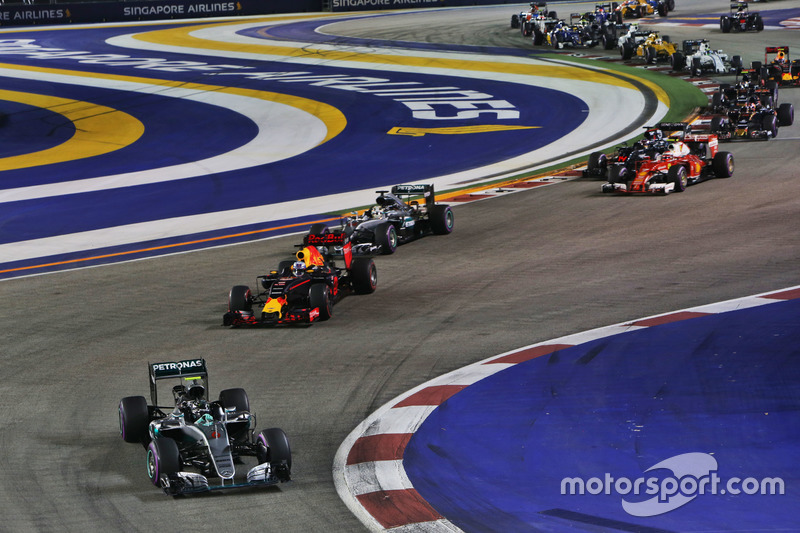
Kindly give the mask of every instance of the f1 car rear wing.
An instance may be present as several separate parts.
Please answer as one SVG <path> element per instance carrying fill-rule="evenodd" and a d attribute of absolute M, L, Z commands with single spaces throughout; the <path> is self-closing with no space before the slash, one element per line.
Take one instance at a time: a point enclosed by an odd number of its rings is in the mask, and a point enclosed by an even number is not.
<path fill-rule="evenodd" d="M 783 45 L 781 46 L 771 46 L 765 47 L 765 63 L 769 63 L 773 60 L 770 59 L 771 55 L 775 55 L 776 56 L 782 52 L 785 57 L 787 64 L 789 60 L 789 45 Z"/>
<path fill-rule="evenodd" d="M 303 246 L 341 246 L 345 244 L 348 237 L 346 233 L 339 231 L 332 232 L 319 234 L 308 234 L 303 239 Z"/>
<path fill-rule="evenodd" d="M 682 139 L 685 135 L 691 132 L 691 124 L 684 122 L 661 122 L 656 125 L 656 128 L 660 129 L 665 135 L 665 137 L 678 137 Z"/>
<path fill-rule="evenodd" d="M 708 39 L 694 39 L 690 40 L 682 40 L 682 49 L 685 54 L 692 54 L 696 52 L 699 48 L 702 43 L 709 43 Z"/>
<path fill-rule="evenodd" d="M 201 358 L 199 359 L 194 359 L 171 362 L 149 363 L 149 374 L 152 405 L 157 406 L 157 381 L 170 378 L 191 379 L 202 378 L 207 388 L 208 384 L 208 375 L 205 360 Z"/>
<path fill-rule="evenodd" d="M 408 197 L 415 196 L 423 196 L 426 206 L 430 210 L 435 204 L 435 199 L 434 186 L 431 184 L 425 184 L 423 185 L 396 185 L 391 188 L 391 193 L 397 196 L 404 196 Z"/>

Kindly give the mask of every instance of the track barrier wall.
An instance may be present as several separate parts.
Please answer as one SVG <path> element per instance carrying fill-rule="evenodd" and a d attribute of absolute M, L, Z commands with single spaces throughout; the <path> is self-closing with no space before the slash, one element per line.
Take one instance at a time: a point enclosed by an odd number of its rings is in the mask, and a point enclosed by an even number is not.
<path fill-rule="evenodd" d="M 35 4 L 0 4 L 0 26 L 20 26 L 104 22 L 121 22 L 145 20 L 182 19 L 189 18 L 272 14 L 282 13 L 321 12 L 321 0 L 213 0 L 209 1 L 187 0 L 147 0 L 145 1 L 107 2 L 86 2 Z"/>
<path fill-rule="evenodd" d="M 431 7 L 451 7 L 516 3 L 505 0 L 213 0 L 209 1 L 187 0 L 152 0 L 113 2 L 96 1 L 61 3 L 44 3 L 40 0 L 28 0 L 32 3 L 0 3 L 0 26 L 23 26 L 102 22 L 127 22 L 131 21 L 175 19 L 309 12 L 335 12 L 422 8 Z"/>

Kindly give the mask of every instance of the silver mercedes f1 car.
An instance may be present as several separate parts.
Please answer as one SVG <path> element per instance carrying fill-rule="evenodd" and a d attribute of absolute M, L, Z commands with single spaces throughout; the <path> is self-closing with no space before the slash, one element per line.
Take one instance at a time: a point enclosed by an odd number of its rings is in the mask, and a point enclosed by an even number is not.
<path fill-rule="evenodd" d="M 124 442 L 143 444 L 147 452 L 147 474 L 154 485 L 163 489 L 166 494 L 175 495 L 256 486 L 269 486 L 291 480 L 291 453 L 287 437 L 280 428 L 265 429 L 255 436 L 256 416 L 250 412 L 249 398 L 242 388 L 222 389 L 217 401 L 208 401 L 208 375 L 204 358 L 171 362 L 155 363 L 148 365 L 152 405 L 142 396 L 124 397 L 119 404 L 120 431 Z M 173 406 L 160 406 L 158 400 L 158 382 L 168 379 L 175 383 L 172 388 Z M 237 468 L 244 464 L 242 458 L 247 456 L 256 457 L 256 464 L 247 470 L 246 475 L 237 475 Z"/>

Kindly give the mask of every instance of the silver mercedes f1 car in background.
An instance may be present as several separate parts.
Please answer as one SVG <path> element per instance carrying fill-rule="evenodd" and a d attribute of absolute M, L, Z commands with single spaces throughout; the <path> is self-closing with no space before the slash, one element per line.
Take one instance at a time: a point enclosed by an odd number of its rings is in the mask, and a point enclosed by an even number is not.
<path fill-rule="evenodd" d="M 352 248 L 352 253 L 358 255 L 391 254 L 395 252 L 397 246 L 430 234 L 445 235 L 452 232 L 454 224 L 454 213 L 448 204 L 436 204 L 433 184 L 423 185 L 394 185 L 390 191 L 380 190 L 374 206 L 360 213 L 356 212 L 343 217 L 338 228 L 329 228 L 325 223 L 318 223 L 310 226 L 309 235 L 323 235 L 333 231 L 340 231 L 346 234 Z M 334 255 L 340 255 L 340 249 L 330 250 Z"/>

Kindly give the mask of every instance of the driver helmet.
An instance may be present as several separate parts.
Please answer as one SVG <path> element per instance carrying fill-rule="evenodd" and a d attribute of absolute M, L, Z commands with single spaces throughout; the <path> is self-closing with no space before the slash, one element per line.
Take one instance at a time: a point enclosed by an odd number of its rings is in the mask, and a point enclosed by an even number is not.
<path fill-rule="evenodd" d="M 218 402 L 212 402 L 209 406 L 209 413 L 215 421 L 223 421 L 225 418 L 225 411 L 222 405 Z"/>
<path fill-rule="evenodd" d="M 181 384 L 182 385 L 175 385 L 172 390 L 173 396 L 176 403 L 178 403 L 185 400 L 187 396 L 187 391 L 185 386 Z"/>
<path fill-rule="evenodd" d="M 200 400 L 204 398 L 205 394 L 205 387 L 198 383 L 191 385 L 188 390 L 188 397 L 192 400 Z"/>
<path fill-rule="evenodd" d="M 781 50 L 777 53 L 775 60 L 777 62 L 782 63 L 786 61 L 785 51 Z"/>
<path fill-rule="evenodd" d="M 663 134 L 660 129 L 653 129 L 645 132 L 644 137 L 647 140 L 652 141 L 663 140 Z"/>
<path fill-rule="evenodd" d="M 699 47 L 699 51 L 704 54 L 709 52 L 710 50 L 709 44 L 705 42 L 701 42 Z"/>
<path fill-rule="evenodd" d="M 381 207 L 376 205 L 377 206 L 373 206 L 370 213 L 373 218 L 378 218 L 381 216 L 382 212 Z"/>
<path fill-rule="evenodd" d="M 299 276 L 306 272 L 306 266 L 305 262 L 301 261 L 297 261 L 293 263 L 292 268 L 292 272 L 294 276 Z"/>

